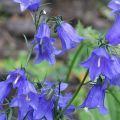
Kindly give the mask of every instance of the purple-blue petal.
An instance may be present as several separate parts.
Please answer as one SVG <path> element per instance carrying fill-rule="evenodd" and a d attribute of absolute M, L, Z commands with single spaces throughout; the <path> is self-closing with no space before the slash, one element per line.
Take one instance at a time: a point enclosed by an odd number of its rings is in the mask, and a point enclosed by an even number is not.
<path fill-rule="evenodd" d="M 62 47 L 63 51 L 69 49 L 76 47 L 76 45 L 80 43 L 81 41 L 85 39 L 85 38 L 82 37 L 78 35 L 74 28 L 69 24 L 67 22 L 63 21 L 61 23 L 57 28 L 57 32 L 62 44 Z"/>
<path fill-rule="evenodd" d="M 116 45 L 120 44 L 120 29 L 119 31 L 120 25 L 120 15 L 119 14 L 115 16 L 115 21 L 113 25 L 108 31 L 106 35 L 106 39 L 109 43 L 110 44 L 115 46 Z"/>

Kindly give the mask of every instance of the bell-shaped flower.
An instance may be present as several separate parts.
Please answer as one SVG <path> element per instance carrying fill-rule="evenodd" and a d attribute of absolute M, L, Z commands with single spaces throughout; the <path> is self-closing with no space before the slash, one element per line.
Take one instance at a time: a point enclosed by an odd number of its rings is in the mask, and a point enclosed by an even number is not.
<path fill-rule="evenodd" d="M 35 110 L 33 114 L 33 118 L 38 119 L 46 118 L 46 120 L 53 120 L 53 111 L 54 105 L 53 101 L 46 98 L 46 96 L 41 96 L 39 99 L 39 104 L 37 110 Z"/>
<path fill-rule="evenodd" d="M 91 109 L 98 108 L 99 112 L 102 114 L 106 114 L 107 112 L 107 110 L 104 105 L 105 93 L 106 87 L 100 83 L 98 83 L 94 85 L 90 90 L 85 100 L 81 106 L 80 104 L 80 108 Z"/>
<path fill-rule="evenodd" d="M 113 77 L 110 79 L 106 77 L 106 79 L 109 83 L 111 85 L 115 85 L 120 87 L 120 69 L 119 71 L 120 67 L 120 58 L 118 56 L 114 55 L 112 55 L 111 59 L 113 60 L 112 69 L 113 73 Z"/>
<path fill-rule="evenodd" d="M 59 54 L 61 52 L 57 50 L 54 46 L 54 44 L 55 40 L 52 38 L 50 38 L 50 29 L 47 23 L 41 23 L 38 28 L 37 32 L 33 41 L 32 42 L 32 43 L 36 43 L 35 48 L 34 46 L 34 51 L 36 55 L 35 62 L 36 64 L 40 63 L 45 60 L 49 62 L 49 64 L 55 64 L 56 60 L 55 61 L 55 56 Z"/>
<path fill-rule="evenodd" d="M 25 11 L 26 9 L 30 11 L 37 11 L 39 8 L 41 1 L 42 0 L 14 0 L 14 2 L 16 2 L 20 4 L 20 7 L 21 11 Z"/>
<path fill-rule="evenodd" d="M 76 45 L 80 43 L 81 41 L 85 39 L 85 38 L 82 37 L 78 35 L 76 31 L 71 25 L 64 21 L 60 22 L 60 23 L 57 27 L 56 29 L 58 34 L 59 39 L 60 38 L 62 45 L 62 47 L 63 51 L 69 49 L 76 47 Z"/>
<path fill-rule="evenodd" d="M 18 95 L 20 95 L 24 94 L 25 95 L 31 92 L 33 93 L 37 93 L 37 92 L 34 86 L 30 81 L 26 80 L 24 81 L 23 81 L 18 89 Z"/>
<path fill-rule="evenodd" d="M 0 115 L 0 120 L 7 120 L 6 114 L 3 112 L 1 112 Z"/>
<path fill-rule="evenodd" d="M 47 82 L 44 82 L 42 90 L 42 93 L 46 94 L 47 92 L 53 89 L 55 94 L 58 95 L 58 93 L 64 91 L 68 86 L 68 84 L 66 83 L 61 82 L 60 84 L 50 81 L 45 81 Z"/>
<path fill-rule="evenodd" d="M 11 86 L 11 84 L 6 82 L 7 81 L 2 81 L 4 82 L 0 82 L 0 105 L 1 107 L 5 99 L 8 95 L 10 92 L 12 84 Z"/>
<path fill-rule="evenodd" d="M 120 15 L 116 15 L 115 17 L 115 21 L 113 25 L 108 31 L 106 35 L 106 40 L 107 40 L 109 44 L 113 45 L 117 45 L 120 44 L 120 29 L 119 31 L 120 25 Z"/>
<path fill-rule="evenodd" d="M 66 106 L 72 97 L 72 94 L 70 93 L 66 93 L 68 94 L 62 95 L 59 96 L 58 105 L 58 109 L 62 109 L 63 110 Z M 68 116 L 66 117 L 72 116 L 72 114 L 75 110 L 75 107 L 72 105 L 70 105 L 66 110 L 64 113 L 64 115 Z"/>
<path fill-rule="evenodd" d="M 97 77 L 101 74 L 109 78 L 112 78 L 113 77 L 113 73 L 111 65 L 113 64 L 113 60 L 112 62 L 111 58 L 107 52 L 104 48 L 96 48 L 92 53 L 90 57 L 91 58 L 89 58 L 84 62 L 79 65 L 81 66 L 89 69 L 89 75 L 91 79 L 91 80 L 95 80 L 96 78 Z"/>
<path fill-rule="evenodd" d="M 45 37 L 50 37 L 50 29 L 48 25 L 48 24 L 43 22 L 43 23 L 40 24 L 37 30 L 37 34 L 36 32 L 35 38 L 40 39 L 44 38 Z M 40 41 L 40 40 L 39 39 L 39 41 Z"/>
<path fill-rule="evenodd" d="M 35 36 L 34 41 L 33 39 L 32 44 L 41 44 L 39 43 L 44 40 L 41 40 L 45 38 L 44 37 L 50 38 L 50 29 L 48 24 L 44 22 L 41 22 L 43 23 L 39 23 L 41 24 L 39 25 L 36 33 Z"/>
<path fill-rule="evenodd" d="M 11 71 L 9 72 L 7 78 L 6 82 L 11 83 L 12 83 L 14 88 L 22 87 L 20 85 L 24 82 L 22 81 L 26 81 L 27 80 L 26 73 L 24 69 L 17 69 L 13 71 Z"/>
<path fill-rule="evenodd" d="M 38 96 L 39 95 L 32 93 L 30 93 L 26 95 L 17 95 L 12 101 L 10 107 L 18 107 L 19 108 L 18 119 L 19 120 L 23 120 L 26 115 L 31 111 L 33 110 L 37 110 L 38 104 L 38 99 L 39 101 Z"/>
<path fill-rule="evenodd" d="M 41 39 L 40 43 L 35 46 L 34 50 L 36 54 L 35 62 L 36 64 L 40 63 L 45 60 L 49 62 L 49 64 L 55 64 L 56 61 L 55 56 L 59 54 L 60 52 L 61 51 L 57 51 L 57 49 L 53 46 L 54 40 L 54 39 L 46 37 L 42 38 L 44 39 Z"/>
<path fill-rule="evenodd" d="M 108 5 L 109 8 L 112 9 L 112 13 L 115 13 L 120 12 L 120 0 L 111 0 Z"/>

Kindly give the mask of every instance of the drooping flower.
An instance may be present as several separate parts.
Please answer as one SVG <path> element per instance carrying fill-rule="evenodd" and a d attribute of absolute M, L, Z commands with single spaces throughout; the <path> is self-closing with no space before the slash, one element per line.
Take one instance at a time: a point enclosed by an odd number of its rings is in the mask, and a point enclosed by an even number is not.
<path fill-rule="evenodd" d="M 0 82 L 0 105 L 1 107 L 5 99 L 8 95 L 11 89 L 11 84 L 6 82 L 7 81 L 2 81 L 4 82 Z"/>
<path fill-rule="evenodd" d="M 85 100 L 81 106 L 80 104 L 80 108 L 92 109 L 97 108 L 98 108 L 99 112 L 102 114 L 106 114 L 107 112 L 107 110 L 104 105 L 105 93 L 106 87 L 100 83 L 98 83 L 92 87 L 89 92 Z"/>
<path fill-rule="evenodd" d="M 120 0 L 111 0 L 108 5 L 109 8 L 112 9 L 112 13 L 115 13 L 120 12 Z"/>
<path fill-rule="evenodd" d="M 44 82 L 42 90 L 43 91 L 41 92 L 46 94 L 49 90 L 53 89 L 55 92 L 54 93 L 58 95 L 60 91 L 61 92 L 64 91 L 68 86 L 68 84 L 66 83 L 61 82 L 60 84 L 50 81 L 45 81 L 47 82 Z"/>
<path fill-rule="evenodd" d="M 25 11 L 26 9 L 30 11 L 37 11 L 40 5 L 41 1 L 42 0 L 14 0 L 14 2 L 16 2 L 20 4 L 20 7 L 21 11 Z"/>
<path fill-rule="evenodd" d="M 26 95 L 17 95 L 12 101 L 10 107 L 18 107 L 19 108 L 18 119 L 19 120 L 23 120 L 23 119 L 30 111 L 35 110 L 36 110 L 38 106 L 38 102 L 39 98 L 38 100 L 38 95 L 34 93 L 30 92 L 32 93 L 30 93 Z"/>
<path fill-rule="evenodd" d="M 54 102 L 51 100 L 46 99 L 46 97 L 45 96 L 41 96 L 40 98 L 39 96 L 39 104 L 37 108 L 38 108 L 38 109 L 34 111 L 33 116 L 33 118 L 38 119 L 46 118 L 46 120 L 53 120 L 53 114 Z"/>
<path fill-rule="evenodd" d="M 62 45 L 62 47 L 63 51 L 69 49 L 76 47 L 76 45 L 80 43 L 81 41 L 85 39 L 85 38 L 82 37 L 78 35 L 74 28 L 69 24 L 67 22 L 63 21 L 62 22 L 61 21 L 59 25 L 58 25 L 56 29 L 58 34 L 59 39 L 60 38 Z"/>
<path fill-rule="evenodd" d="M 110 84 L 111 85 L 115 85 L 120 87 L 120 69 L 119 71 L 120 67 L 120 58 L 118 56 L 114 55 L 113 54 L 111 58 L 113 61 L 112 70 L 114 74 L 114 76 L 110 79 L 106 77 L 106 79 Z"/>
<path fill-rule="evenodd" d="M 6 115 L 4 112 L 1 112 L 0 115 L 0 120 L 7 120 Z"/>
<path fill-rule="evenodd" d="M 40 63 L 45 60 L 49 62 L 49 64 L 55 64 L 56 61 L 55 56 L 59 54 L 61 52 L 57 51 L 57 49 L 53 46 L 54 40 L 52 38 L 44 37 L 40 42 L 40 43 L 35 46 L 34 50 L 36 54 L 35 62 L 36 64 Z"/>
<path fill-rule="evenodd" d="M 35 36 L 35 38 L 40 39 L 43 39 L 45 37 L 50 37 L 50 29 L 47 23 L 41 23 L 38 28 L 37 32 Z M 40 41 L 41 40 L 39 40 L 39 41 Z"/>
<path fill-rule="evenodd" d="M 13 88 L 17 88 L 22 86 L 20 85 L 25 81 L 27 80 L 26 73 L 24 69 L 17 69 L 13 71 L 10 71 L 8 74 L 8 76 L 6 82 L 11 83 L 13 84 Z"/>
<path fill-rule="evenodd" d="M 37 32 L 35 36 L 35 40 L 34 38 L 33 43 L 36 43 L 36 46 L 34 47 L 34 51 L 36 55 L 35 62 L 37 64 L 45 60 L 49 62 L 51 64 L 55 64 L 56 60 L 55 61 L 55 56 L 61 52 L 57 50 L 54 46 L 54 44 L 55 40 L 52 38 L 50 38 L 50 30 L 49 26 L 45 23 L 41 23 L 38 28 Z"/>
<path fill-rule="evenodd" d="M 50 81 L 49 82 L 45 82 L 42 90 L 42 93 L 46 94 L 46 98 L 50 101 L 49 102 L 51 101 L 54 105 L 54 110 L 52 109 L 51 111 L 53 114 L 55 109 L 56 112 L 57 111 L 58 113 L 65 108 L 69 101 L 72 97 L 72 94 L 68 93 L 64 95 L 62 93 L 68 86 L 68 84 L 66 83 L 62 83 L 62 82 L 58 84 Z M 75 110 L 75 107 L 72 105 L 70 105 L 63 114 L 69 118 L 71 117 L 72 119 L 72 114 Z M 57 108 L 55 108 L 55 104 L 57 103 Z"/>
<path fill-rule="evenodd" d="M 25 95 L 30 93 L 30 92 L 34 93 L 38 93 L 37 92 L 34 86 L 30 81 L 26 80 L 27 81 L 23 81 L 18 89 L 18 95 L 20 95 L 24 94 Z"/>
<path fill-rule="evenodd" d="M 92 53 L 90 57 L 91 58 L 89 58 L 84 62 L 79 65 L 81 66 L 89 69 L 89 75 L 91 79 L 92 80 L 93 80 L 101 74 L 109 78 L 112 78 L 113 76 L 113 71 L 111 65 L 113 64 L 113 60 L 112 62 L 111 58 L 107 52 L 104 48 L 96 48 Z"/>
<path fill-rule="evenodd" d="M 58 109 L 64 109 L 72 97 L 72 94 L 70 93 L 68 93 L 64 95 L 60 95 L 59 98 L 58 105 Z M 64 113 L 64 115 L 68 116 L 67 117 L 71 116 L 71 114 L 75 111 L 75 107 L 72 105 L 70 105 L 66 110 Z"/>
<path fill-rule="evenodd" d="M 110 29 L 110 31 L 109 29 L 106 35 L 106 39 L 109 43 L 109 44 L 113 45 L 117 45 L 120 44 L 120 29 L 119 31 L 120 25 L 120 15 L 116 15 L 115 17 L 115 21 L 114 24 Z"/>
<path fill-rule="evenodd" d="M 120 58 L 116 55 L 112 54 L 114 55 L 111 55 L 111 59 L 113 62 L 112 66 L 111 64 L 112 68 L 112 72 L 114 76 L 118 76 L 116 75 L 120 74 L 120 69 L 119 71 L 120 65 Z"/>

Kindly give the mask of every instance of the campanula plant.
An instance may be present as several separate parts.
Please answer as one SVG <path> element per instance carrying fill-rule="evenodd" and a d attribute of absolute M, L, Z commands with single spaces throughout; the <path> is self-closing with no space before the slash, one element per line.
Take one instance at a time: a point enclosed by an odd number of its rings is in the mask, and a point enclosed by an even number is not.
<path fill-rule="evenodd" d="M 107 83 L 101 84 L 103 83 L 98 83 L 94 85 L 90 90 L 87 97 L 86 98 L 82 105 L 80 105 L 81 108 L 92 109 L 96 108 L 96 106 L 101 114 L 106 114 L 107 112 L 107 110 L 104 105 L 105 93 L 106 88 L 104 86 L 106 85 L 103 85 Z"/>
<path fill-rule="evenodd" d="M 109 8 L 112 9 L 112 13 L 116 14 L 116 13 L 120 12 L 120 0 L 111 0 L 108 5 Z"/>
<path fill-rule="evenodd" d="M 38 10 L 40 6 L 41 2 L 41 0 L 14 0 L 15 2 L 20 4 L 20 7 L 21 11 L 30 10 L 28 11 L 34 12 Z"/>
<path fill-rule="evenodd" d="M 120 25 L 120 0 L 113 0 L 109 2 L 108 7 L 112 10 L 112 14 L 115 18 L 115 21 L 113 25 L 107 32 L 104 36 L 100 36 L 99 40 L 95 39 L 98 43 L 95 48 L 94 47 L 91 54 L 88 59 L 80 63 L 80 67 L 87 68 L 87 70 L 80 82 L 75 91 L 69 91 L 69 83 L 67 83 L 70 77 L 71 72 L 78 57 L 80 57 L 79 54 L 81 51 L 81 43 L 86 39 L 90 40 L 85 36 L 80 36 L 72 26 L 60 16 L 51 16 L 47 14 L 45 10 L 40 8 L 42 1 L 40 0 L 15 0 L 13 1 L 20 4 L 20 9 L 22 12 L 26 10 L 27 11 L 32 12 L 33 22 L 35 26 L 35 32 L 33 40 L 29 44 L 29 50 L 27 59 L 25 64 L 15 69 L 8 72 L 6 78 L 2 81 L 0 83 L 0 120 L 14 120 L 12 119 L 21 120 L 64 120 L 64 118 L 70 120 L 75 120 L 74 116 L 74 112 L 83 108 L 87 110 L 93 109 L 97 108 L 100 114 L 109 114 L 109 111 L 106 106 L 105 102 L 105 97 L 111 86 L 116 86 L 120 87 L 120 59 L 118 55 L 113 50 L 114 47 L 120 44 L 120 33 L 119 29 Z M 72 61 L 65 79 L 61 79 L 61 75 L 57 81 L 52 81 L 46 80 L 46 75 L 44 81 L 40 82 L 35 82 L 32 77 L 29 76 L 29 70 L 28 66 L 31 64 L 30 61 L 32 54 L 35 54 L 35 63 L 40 64 L 44 61 L 48 62 L 52 67 L 56 62 L 56 56 L 65 54 L 65 53 L 74 48 L 77 48 L 77 46 L 80 46 L 75 55 Z M 81 105 L 75 106 L 73 103 L 83 86 L 92 83 L 92 87 L 88 90 L 88 94 L 83 103 L 78 103 Z M 55 46 L 56 39 L 60 40 L 61 49 Z M 120 102 L 113 93 L 111 94 L 119 104 Z M 41 76 L 42 73 L 38 71 Z M 27 42 L 27 38 L 25 37 Z"/>
<path fill-rule="evenodd" d="M 85 39 L 84 37 L 79 36 L 75 30 L 71 25 L 64 21 L 60 21 L 60 22 L 57 26 L 56 31 L 57 29 L 58 37 L 60 38 L 62 45 L 63 52 L 65 50 L 67 50 L 73 48 L 75 48 L 81 41 Z"/>

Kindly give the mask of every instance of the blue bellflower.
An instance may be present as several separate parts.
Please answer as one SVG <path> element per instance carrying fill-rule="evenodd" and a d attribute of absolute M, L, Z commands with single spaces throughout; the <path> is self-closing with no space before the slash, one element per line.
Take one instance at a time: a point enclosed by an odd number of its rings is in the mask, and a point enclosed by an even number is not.
<path fill-rule="evenodd" d="M 109 8 L 112 9 L 112 13 L 115 13 L 120 12 L 120 0 L 111 0 L 108 5 Z"/>
<path fill-rule="evenodd" d="M 61 52 L 57 51 L 57 49 L 53 46 L 54 40 L 54 39 L 46 37 L 44 37 L 40 42 L 42 43 L 37 44 L 34 49 L 36 55 L 35 62 L 36 64 L 40 63 L 45 60 L 49 62 L 49 64 L 55 64 L 56 61 L 55 56 L 59 54 Z"/>
<path fill-rule="evenodd" d="M 14 0 L 14 2 L 16 2 L 20 4 L 20 7 L 21 11 L 25 11 L 26 9 L 30 11 L 37 11 L 40 5 L 41 1 L 42 0 Z"/>
<path fill-rule="evenodd" d="M 98 108 L 99 112 L 102 114 L 106 114 L 107 112 L 107 110 L 104 105 L 105 91 L 106 88 L 105 85 L 99 84 L 101 83 L 98 83 L 92 87 L 89 92 L 85 100 L 81 106 L 80 104 L 80 108 L 92 109 L 97 108 Z"/>
<path fill-rule="evenodd" d="M 12 101 L 10 107 L 18 107 L 19 108 L 18 119 L 19 120 L 23 120 L 23 119 L 30 111 L 37 110 L 38 104 L 38 99 L 39 101 L 38 96 L 38 95 L 31 92 L 31 93 L 24 95 L 17 95 Z"/>
<path fill-rule="evenodd" d="M 5 80 L 4 82 L 0 82 L 0 105 L 1 107 L 3 103 L 5 98 L 7 97 L 10 92 L 12 84 L 11 86 L 11 84 L 6 82 Z"/>
<path fill-rule="evenodd" d="M 76 47 L 77 43 L 78 45 L 83 39 L 84 41 L 84 38 L 78 35 L 74 28 L 69 24 L 67 22 L 63 21 L 57 26 L 56 30 L 57 28 L 58 37 L 60 38 L 62 45 L 62 47 L 63 51 L 69 49 Z"/>
<path fill-rule="evenodd" d="M 119 31 L 120 25 L 120 15 L 116 15 L 115 17 L 115 21 L 114 24 L 110 29 L 110 31 L 109 29 L 106 35 L 106 40 L 112 45 L 116 45 L 120 44 L 120 29 Z"/>
<path fill-rule="evenodd" d="M 60 52 L 61 51 L 56 51 L 58 50 L 54 47 L 53 43 L 54 45 L 55 40 L 52 38 L 50 38 L 50 30 L 49 26 L 45 23 L 41 23 L 38 28 L 37 32 L 35 36 L 35 40 L 33 40 L 33 43 L 36 43 L 36 46 L 34 47 L 34 51 L 36 55 L 35 62 L 37 64 L 43 61 L 44 60 L 48 61 L 50 65 L 51 64 L 55 64 L 56 60 L 55 59 L 55 55 L 59 54 Z"/>
<path fill-rule="evenodd" d="M 64 109 L 68 103 L 71 98 L 72 98 L 72 94 L 68 93 L 64 95 L 61 94 L 61 92 L 65 90 L 68 86 L 68 84 L 66 83 L 60 83 L 59 85 L 50 81 L 51 82 L 45 82 L 42 90 L 42 93 L 44 93 L 48 95 L 47 93 L 50 92 L 52 96 L 53 97 L 50 97 L 50 94 L 49 97 L 50 98 L 52 99 L 48 100 L 55 104 L 55 101 L 56 103 L 58 99 L 58 104 L 57 111 L 59 111 L 60 109 L 60 111 Z M 64 113 L 64 115 L 68 117 L 68 118 L 72 118 L 72 114 L 75 110 L 75 107 L 72 105 L 70 105 Z M 53 114 L 53 109 L 51 111 Z M 52 91 L 53 93 L 54 94 L 51 93 Z"/>
<path fill-rule="evenodd" d="M 38 93 L 37 92 L 33 84 L 27 80 L 25 81 L 23 81 L 18 89 L 18 95 L 20 95 L 24 94 L 25 95 L 30 93 L 30 92 L 34 93 Z"/>
<path fill-rule="evenodd" d="M 26 74 L 24 69 L 17 69 L 13 71 L 10 71 L 8 74 L 8 76 L 6 82 L 11 83 L 13 84 L 13 88 L 16 88 L 21 87 L 22 83 L 27 80 Z"/>
<path fill-rule="evenodd" d="M 58 105 L 58 109 L 61 108 L 59 109 L 64 109 L 72 97 L 72 94 L 68 93 L 64 95 L 60 95 L 59 98 Z M 66 115 L 68 117 L 72 117 L 71 112 L 72 114 L 75 110 L 75 107 L 72 105 L 70 105 L 66 110 L 64 113 L 64 115 Z"/>
<path fill-rule="evenodd" d="M 117 56 L 113 54 L 112 56 L 111 54 L 111 59 L 113 62 L 113 64 L 111 64 L 113 76 L 118 76 L 116 75 L 120 74 L 120 69 L 119 71 L 120 65 L 120 58 Z"/>
<path fill-rule="evenodd" d="M 111 65 L 113 64 L 113 62 L 110 57 L 106 50 L 103 48 L 98 48 L 94 50 L 91 55 L 89 59 L 84 62 L 79 65 L 81 66 L 89 69 L 89 75 L 92 81 L 93 80 L 97 78 L 95 77 L 97 77 L 101 74 L 109 78 L 112 78 L 113 77 L 113 73 Z"/>
<path fill-rule="evenodd" d="M 53 120 L 53 112 L 54 104 L 52 100 L 50 100 L 46 99 L 46 96 L 40 96 L 39 99 L 39 104 L 37 108 L 38 108 L 38 109 L 34 111 L 33 116 L 33 118 L 38 119 L 42 120 L 40 119 L 45 118 L 47 119 L 45 120 Z"/>
<path fill-rule="evenodd" d="M 37 39 L 41 39 L 45 37 L 50 37 L 50 29 L 48 25 L 49 24 L 42 22 L 44 23 L 41 23 L 38 27 L 37 34 L 36 32 L 35 38 Z M 39 41 L 40 41 L 41 40 L 39 40 Z"/>
<path fill-rule="evenodd" d="M 111 58 L 113 61 L 112 68 L 114 75 L 111 79 L 110 79 L 106 77 L 106 79 L 111 85 L 115 85 L 120 87 L 120 69 L 119 71 L 120 67 L 120 58 L 118 56 L 114 55 L 113 54 Z"/>
<path fill-rule="evenodd" d="M 57 84 L 51 81 L 47 81 L 45 82 L 44 82 L 42 90 L 42 91 L 45 95 L 49 90 L 53 89 L 55 92 L 54 92 L 57 96 L 58 94 L 60 89 L 60 92 L 64 91 L 68 86 L 68 84 L 66 83 L 60 83 L 60 85 Z"/>
<path fill-rule="evenodd" d="M 1 112 L 0 115 L 0 120 L 7 120 L 6 114 L 3 112 Z"/>

